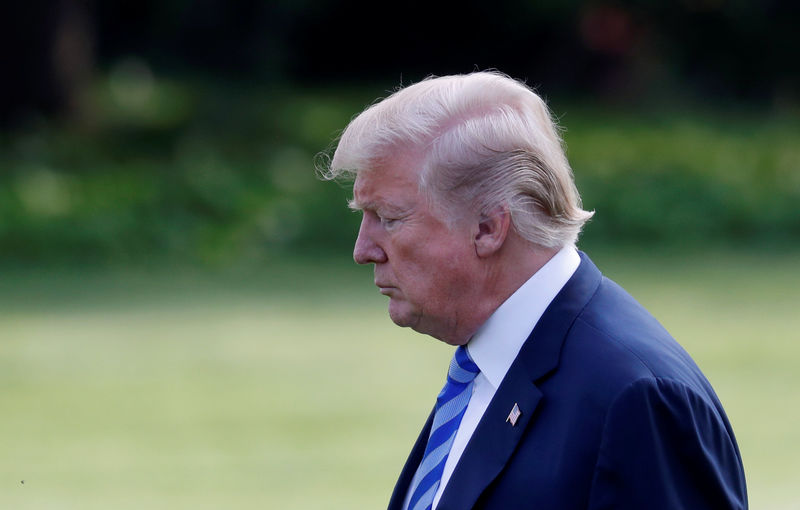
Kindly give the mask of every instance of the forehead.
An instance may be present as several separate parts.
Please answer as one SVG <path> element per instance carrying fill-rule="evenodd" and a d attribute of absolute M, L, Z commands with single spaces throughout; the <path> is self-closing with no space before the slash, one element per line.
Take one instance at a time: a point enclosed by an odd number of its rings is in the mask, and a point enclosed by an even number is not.
<path fill-rule="evenodd" d="M 379 205 L 393 204 L 399 202 L 416 201 L 420 194 L 419 185 L 419 167 L 407 158 L 398 158 L 376 165 L 369 169 L 361 171 L 356 176 L 353 189 L 354 196 L 353 201 L 353 206 L 360 209 L 367 209 L 374 208 Z"/>

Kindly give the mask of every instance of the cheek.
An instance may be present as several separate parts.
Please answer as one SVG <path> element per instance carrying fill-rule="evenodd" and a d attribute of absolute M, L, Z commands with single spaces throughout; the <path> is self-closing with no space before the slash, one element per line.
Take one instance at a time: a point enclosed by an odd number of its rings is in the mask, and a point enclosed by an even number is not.
<path fill-rule="evenodd" d="M 419 253 L 409 263 L 405 268 L 408 281 L 416 292 L 422 294 L 422 298 L 431 301 L 453 301 L 471 285 L 473 273 L 472 268 L 473 260 L 463 246 L 455 245 L 446 245 L 436 249 L 429 249 Z"/>
<path fill-rule="evenodd" d="M 387 246 L 390 250 L 388 254 L 389 265 L 407 297 L 416 296 L 423 300 L 440 299 L 444 296 L 452 296 L 458 288 L 463 288 L 465 275 L 468 276 L 474 263 L 474 249 L 469 240 L 469 233 L 464 230 L 450 231 L 444 225 L 436 224 L 432 221 L 423 227 L 417 225 L 401 232 Z"/>

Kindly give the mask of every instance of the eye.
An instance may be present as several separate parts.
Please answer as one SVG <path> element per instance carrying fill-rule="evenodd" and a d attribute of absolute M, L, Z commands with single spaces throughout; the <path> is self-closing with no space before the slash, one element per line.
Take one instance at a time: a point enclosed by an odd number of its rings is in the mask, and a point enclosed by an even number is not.
<path fill-rule="evenodd" d="M 381 225 L 385 228 L 391 228 L 396 225 L 399 221 L 399 220 L 395 218 L 393 218 L 381 217 L 383 216 L 379 217 Z"/>

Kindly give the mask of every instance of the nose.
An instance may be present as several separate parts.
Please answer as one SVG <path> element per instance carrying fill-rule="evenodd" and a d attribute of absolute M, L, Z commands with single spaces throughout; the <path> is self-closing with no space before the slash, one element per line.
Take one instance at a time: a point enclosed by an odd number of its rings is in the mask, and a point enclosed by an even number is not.
<path fill-rule="evenodd" d="M 356 263 L 360 264 L 377 263 L 382 263 L 387 261 L 387 256 L 385 252 L 375 240 L 369 218 L 365 215 L 362 220 L 357 239 L 354 246 L 353 257 Z"/>

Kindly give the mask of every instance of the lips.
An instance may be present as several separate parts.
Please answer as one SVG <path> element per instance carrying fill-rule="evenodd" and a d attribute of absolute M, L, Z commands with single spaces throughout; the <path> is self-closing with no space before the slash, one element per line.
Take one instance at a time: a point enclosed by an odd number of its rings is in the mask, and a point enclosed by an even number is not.
<path fill-rule="evenodd" d="M 379 282 L 375 282 L 375 284 L 379 289 L 380 293 L 384 295 L 388 295 L 395 287 L 391 285 L 385 283 Z"/>

